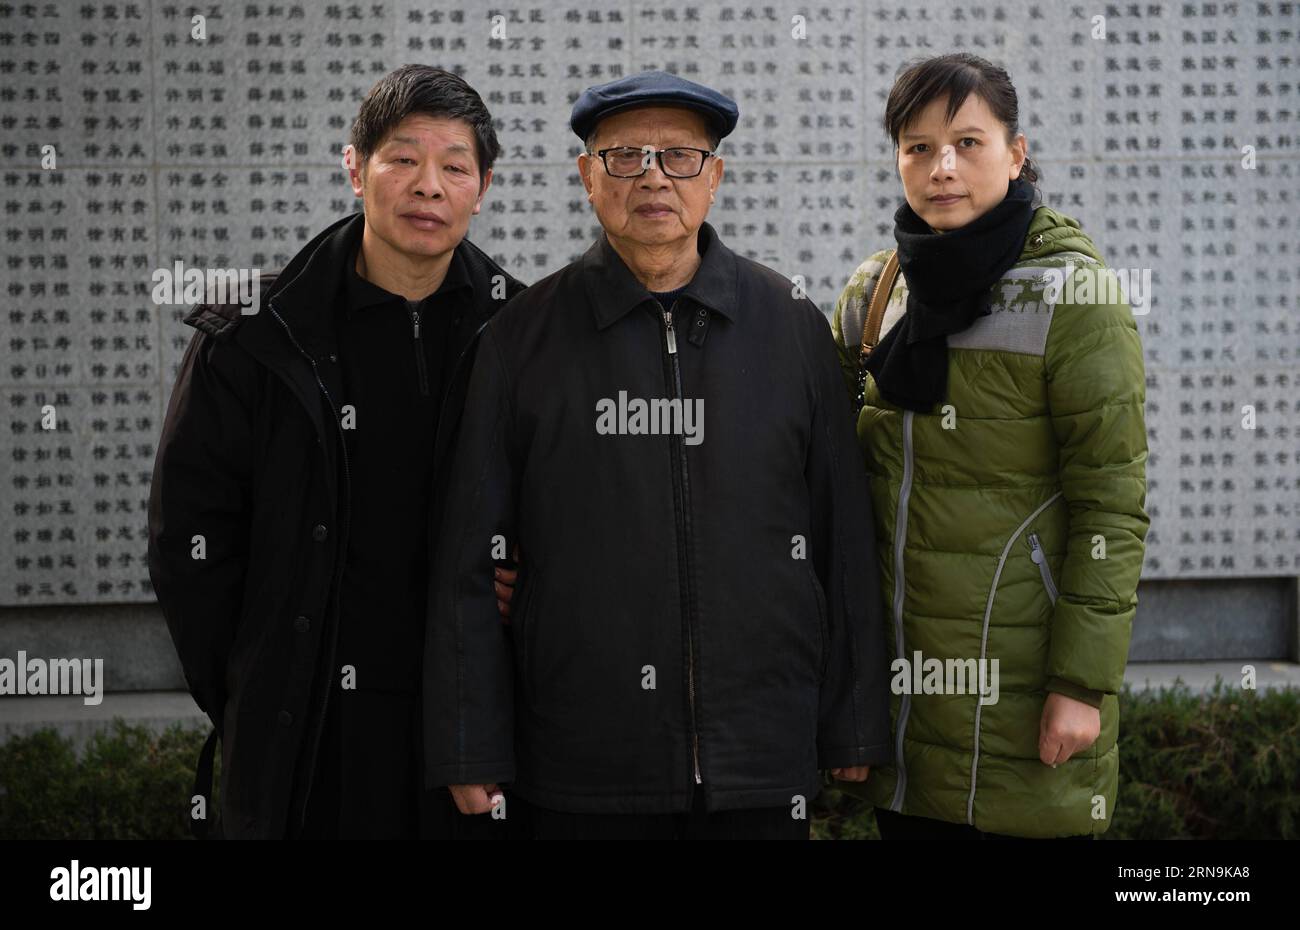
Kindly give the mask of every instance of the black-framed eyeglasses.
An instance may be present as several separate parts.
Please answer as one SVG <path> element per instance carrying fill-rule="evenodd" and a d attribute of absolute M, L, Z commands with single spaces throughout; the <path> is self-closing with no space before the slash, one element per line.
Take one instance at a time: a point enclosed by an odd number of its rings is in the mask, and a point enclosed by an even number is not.
<path fill-rule="evenodd" d="M 715 153 L 708 150 L 688 147 L 673 147 L 657 150 L 649 146 L 638 148 L 629 146 L 598 150 L 594 153 L 601 158 L 607 173 L 616 178 L 638 178 L 649 169 L 652 158 L 657 159 L 660 169 L 665 176 L 676 178 L 693 178 L 700 174 L 708 157 L 715 157 Z"/>

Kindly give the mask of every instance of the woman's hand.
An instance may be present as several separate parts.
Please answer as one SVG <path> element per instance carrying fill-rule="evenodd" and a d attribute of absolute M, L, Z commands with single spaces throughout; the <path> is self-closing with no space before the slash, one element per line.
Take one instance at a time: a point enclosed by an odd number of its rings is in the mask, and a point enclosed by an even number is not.
<path fill-rule="evenodd" d="M 1075 754 L 1090 747 L 1100 735 L 1100 709 L 1055 692 L 1050 692 L 1046 699 L 1040 724 L 1039 748 L 1041 762 L 1054 768 L 1069 759 Z"/>
<path fill-rule="evenodd" d="M 866 780 L 868 776 L 870 767 L 868 766 L 853 766 L 855 767 L 832 768 L 831 773 L 834 778 L 842 781 L 861 782 Z"/>

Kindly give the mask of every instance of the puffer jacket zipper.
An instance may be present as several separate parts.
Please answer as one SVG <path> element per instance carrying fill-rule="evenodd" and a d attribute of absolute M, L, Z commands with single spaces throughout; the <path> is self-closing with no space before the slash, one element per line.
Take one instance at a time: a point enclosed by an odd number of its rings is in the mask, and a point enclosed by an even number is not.
<path fill-rule="evenodd" d="M 998 560 L 991 583 L 982 623 L 979 663 L 981 667 L 987 660 L 988 633 L 995 599 L 1003 570 L 1012 547 L 1034 520 L 1050 506 L 1063 497 L 1063 491 L 1057 491 L 1028 515 L 1012 534 L 1005 544 Z M 981 753 L 982 714 L 983 704 L 976 700 L 972 758 L 967 810 L 967 824 L 974 826 L 974 802 L 976 794 L 978 769 Z M 1036 546 L 1036 534 L 1032 534 L 1031 547 Z"/>
<path fill-rule="evenodd" d="M 688 470 L 685 445 L 680 435 L 672 435 L 669 440 L 675 467 L 673 471 L 674 489 L 678 504 L 676 510 L 682 609 L 686 628 L 688 704 L 690 713 L 691 745 L 694 782 L 702 785 L 699 757 L 699 740 L 696 716 L 695 693 L 694 628 L 691 619 L 693 601 L 690 571 L 691 560 L 690 545 L 690 500 Z M 662 312 L 664 327 L 664 358 L 670 395 L 684 403 L 680 370 L 673 319 L 674 306 Z"/>
<path fill-rule="evenodd" d="M 1038 566 L 1044 587 L 1052 604 L 1055 605 L 1058 598 L 1058 592 L 1037 533 L 1031 533 L 1028 537 L 1031 549 L 1031 560 Z"/>
<path fill-rule="evenodd" d="M 331 598 L 338 589 L 340 577 L 342 573 L 350 525 L 351 490 L 350 481 L 350 468 L 347 452 L 347 447 L 339 417 L 339 411 L 320 376 L 315 359 L 303 349 L 294 336 L 287 323 L 279 313 L 272 299 L 267 308 L 284 329 L 289 340 L 294 347 L 310 365 L 316 381 L 328 404 L 339 435 L 339 444 L 344 473 L 345 504 L 342 524 L 343 529 L 338 546 L 330 594 Z M 333 684 L 333 669 L 337 651 L 338 627 L 337 623 L 331 624 L 326 683 L 318 723 L 315 728 L 302 804 L 299 813 L 299 828 L 303 827 L 309 803 L 323 730 Z M 330 610 L 327 601 L 326 614 Z"/>
<path fill-rule="evenodd" d="M 894 588 L 893 607 L 897 658 L 905 660 L 903 612 L 905 588 L 904 567 L 904 556 L 907 534 L 908 509 L 913 478 L 913 440 L 912 435 L 914 412 L 906 409 L 903 415 L 903 474 L 901 479 L 895 518 L 894 553 Z M 897 723 L 895 768 L 897 774 L 896 789 L 889 808 L 896 812 L 901 811 L 907 787 L 907 775 L 904 752 L 904 740 L 911 702 L 911 695 L 905 692 L 901 697 Z"/>

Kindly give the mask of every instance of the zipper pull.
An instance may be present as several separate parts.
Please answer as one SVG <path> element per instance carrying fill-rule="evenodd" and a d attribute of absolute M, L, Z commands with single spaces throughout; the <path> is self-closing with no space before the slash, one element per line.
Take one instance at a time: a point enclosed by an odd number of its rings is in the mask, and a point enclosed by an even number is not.
<path fill-rule="evenodd" d="M 1031 546 L 1031 560 L 1036 564 L 1042 564 L 1044 559 L 1044 555 L 1040 545 L 1039 539 L 1036 533 L 1031 533 L 1028 538 Z"/>
<path fill-rule="evenodd" d="M 411 310 L 414 333 L 414 338 L 419 341 L 420 335 L 420 314 L 418 310 L 413 309 Z"/>
<path fill-rule="evenodd" d="M 675 333 L 671 310 L 664 310 L 663 315 L 666 327 L 666 332 L 668 349 L 668 353 L 671 355 L 677 352 Z"/>

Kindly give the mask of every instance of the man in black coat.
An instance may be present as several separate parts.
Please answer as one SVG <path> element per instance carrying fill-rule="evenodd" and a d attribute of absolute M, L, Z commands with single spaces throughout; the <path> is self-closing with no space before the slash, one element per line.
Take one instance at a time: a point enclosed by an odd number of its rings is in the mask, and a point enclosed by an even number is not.
<path fill-rule="evenodd" d="M 499 810 L 503 784 L 531 804 L 538 838 L 807 838 L 807 809 L 823 783 L 819 769 L 855 782 L 890 755 L 885 643 L 866 480 L 827 320 L 787 279 L 730 251 L 704 220 L 723 171 L 714 149 L 738 119 L 734 102 L 693 82 L 653 71 L 587 90 L 573 108 L 572 128 L 587 145 L 577 164 L 604 233 L 582 258 L 530 287 L 490 322 L 475 362 L 433 581 L 426 646 L 425 693 L 429 784 L 448 786 L 465 814 Z M 521 583 L 508 634 L 498 620 L 492 561 L 517 541 L 523 554 Z"/>
<path fill-rule="evenodd" d="M 382 78 L 361 105 L 347 153 L 350 180 L 365 209 L 316 235 L 278 275 L 263 277 L 259 312 L 246 316 L 238 305 L 200 305 L 184 321 L 197 329 L 180 367 L 159 442 L 149 506 L 149 568 L 194 699 L 211 720 L 222 744 L 221 828 L 226 837 L 274 838 L 502 836 L 512 825 L 482 819 L 469 831 L 445 790 L 426 791 L 421 766 L 421 670 L 431 537 L 445 503 L 445 468 L 457 432 L 478 337 L 495 310 L 523 287 L 464 238 L 471 216 L 479 212 L 499 149 L 488 110 L 465 81 L 440 69 L 409 65 Z M 212 738 L 199 768 L 211 771 Z"/>

